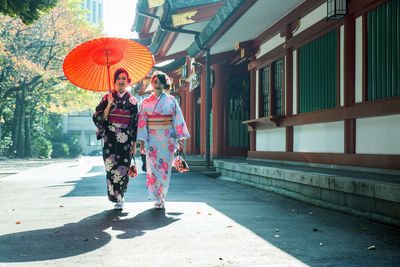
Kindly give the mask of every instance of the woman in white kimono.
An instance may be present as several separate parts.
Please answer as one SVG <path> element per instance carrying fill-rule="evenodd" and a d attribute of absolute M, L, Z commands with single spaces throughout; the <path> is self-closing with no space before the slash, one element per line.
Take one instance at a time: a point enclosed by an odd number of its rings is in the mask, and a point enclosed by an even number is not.
<path fill-rule="evenodd" d="M 146 153 L 147 171 L 147 186 L 150 199 L 155 199 L 155 208 L 163 208 L 165 204 L 165 198 L 169 187 L 172 164 L 176 148 L 183 149 L 184 144 L 182 140 L 190 137 L 182 112 L 174 96 L 165 93 L 164 89 L 169 88 L 169 79 L 165 73 L 157 72 L 152 75 L 151 82 L 154 91 L 150 96 L 142 101 L 138 120 L 138 127 L 137 140 L 140 144 L 140 150 L 142 154 Z"/>

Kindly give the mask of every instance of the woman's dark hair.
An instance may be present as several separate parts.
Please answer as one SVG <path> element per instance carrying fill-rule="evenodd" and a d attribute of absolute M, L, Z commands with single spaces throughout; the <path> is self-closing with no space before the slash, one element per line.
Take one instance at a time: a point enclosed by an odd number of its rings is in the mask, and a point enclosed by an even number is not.
<path fill-rule="evenodd" d="M 154 73 L 151 78 L 151 81 L 152 83 L 155 78 L 158 78 L 161 83 L 165 85 L 165 89 L 169 90 L 170 87 L 169 78 L 166 74 L 160 71 L 158 71 Z"/>
<path fill-rule="evenodd" d="M 114 74 L 114 85 L 118 77 L 121 73 L 126 73 L 127 77 L 127 80 L 130 85 L 131 81 L 131 78 L 130 80 L 128 72 L 125 69 L 121 68 L 120 68 L 116 70 Z"/>

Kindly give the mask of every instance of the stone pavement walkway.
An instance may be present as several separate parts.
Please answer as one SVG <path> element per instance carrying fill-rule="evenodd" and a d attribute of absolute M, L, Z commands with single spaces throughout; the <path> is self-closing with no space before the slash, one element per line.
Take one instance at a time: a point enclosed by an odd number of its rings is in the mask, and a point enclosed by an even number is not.
<path fill-rule="evenodd" d="M 51 164 L 58 162 L 67 161 L 74 161 L 74 159 L 11 159 L 4 157 L 0 157 L 0 178 L 19 173 L 28 170 L 32 168 L 39 167 Z"/>
<path fill-rule="evenodd" d="M 131 180 L 126 196 L 126 206 L 122 212 L 113 210 L 112 205 L 107 199 L 103 165 L 101 157 L 83 157 L 77 160 L 61 162 L 34 168 L 0 179 L 0 266 L 177 266 L 396 266 L 400 266 L 400 229 L 369 221 L 364 219 L 317 207 L 250 187 L 207 177 L 199 173 L 173 173 L 166 210 L 155 210 L 147 199 L 145 174 L 141 170 L 137 178 Z M 373 245 L 376 250 L 368 250 Z"/>

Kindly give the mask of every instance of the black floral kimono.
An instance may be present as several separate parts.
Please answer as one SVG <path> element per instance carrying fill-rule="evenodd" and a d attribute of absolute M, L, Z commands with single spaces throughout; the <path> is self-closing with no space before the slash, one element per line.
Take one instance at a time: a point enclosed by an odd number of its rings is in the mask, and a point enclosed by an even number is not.
<path fill-rule="evenodd" d="M 121 202 L 126 191 L 129 181 L 128 170 L 131 160 L 131 142 L 136 142 L 137 128 L 137 116 L 138 110 L 136 98 L 127 91 L 121 98 L 115 90 L 112 94 L 115 100 L 116 105 L 111 107 L 108 117 L 102 122 L 102 115 L 108 103 L 106 94 L 96 108 L 96 112 L 93 116 L 93 120 L 97 128 L 96 130 L 97 140 L 103 139 L 103 158 L 106 170 L 107 190 L 109 200 L 113 202 Z"/>

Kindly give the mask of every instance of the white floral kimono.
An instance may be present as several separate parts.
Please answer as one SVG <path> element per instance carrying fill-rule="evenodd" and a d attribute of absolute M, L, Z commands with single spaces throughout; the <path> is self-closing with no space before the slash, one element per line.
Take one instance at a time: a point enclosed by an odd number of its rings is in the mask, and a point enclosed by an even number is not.
<path fill-rule="evenodd" d="M 190 137 L 185 121 L 180 108 L 174 96 L 162 93 L 158 99 L 154 93 L 141 102 L 138 123 L 137 141 L 144 141 L 146 150 L 147 174 L 147 186 L 150 199 L 154 199 L 158 202 L 163 202 L 166 196 L 169 187 L 172 164 L 175 149 L 177 148 L 179 139 L 186 139 Z M 160 121 L 160 125 L 156 126 L 151 122 L 152 118 L 161 119 L 166 123 Z"/>

